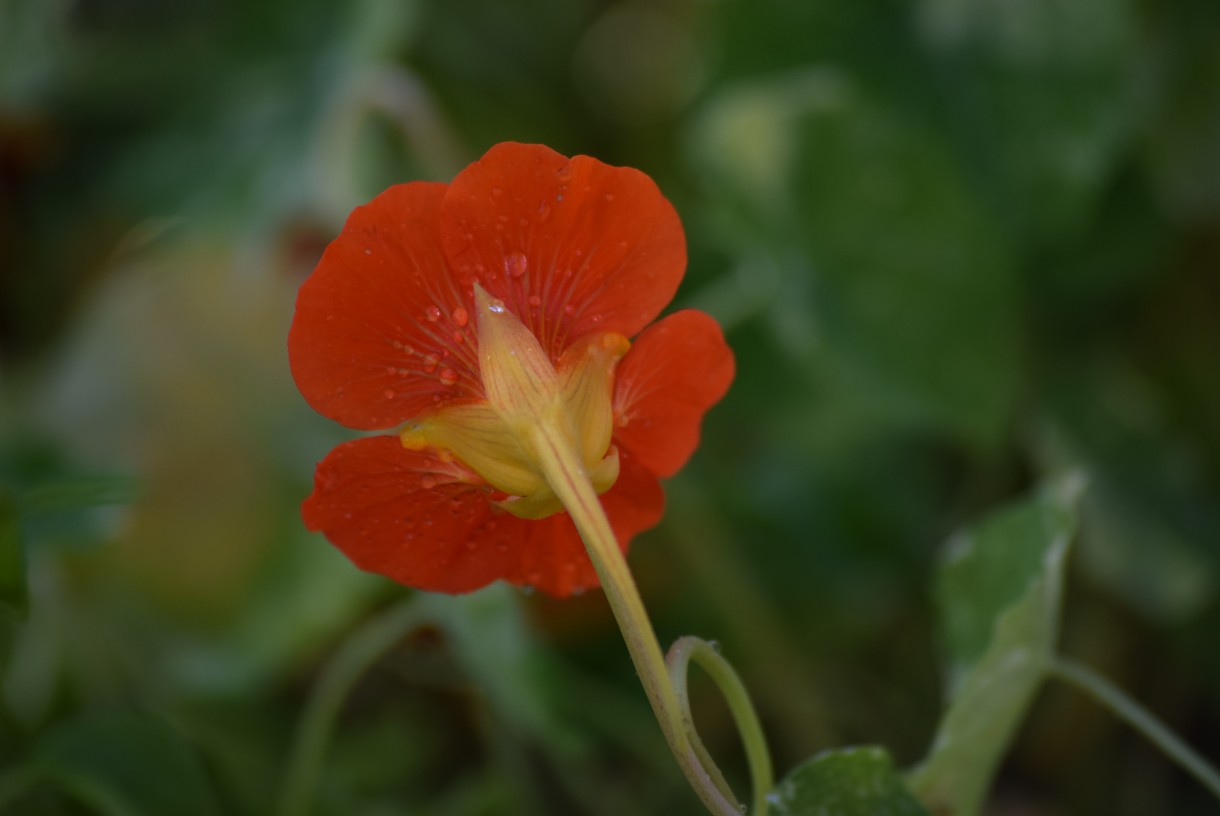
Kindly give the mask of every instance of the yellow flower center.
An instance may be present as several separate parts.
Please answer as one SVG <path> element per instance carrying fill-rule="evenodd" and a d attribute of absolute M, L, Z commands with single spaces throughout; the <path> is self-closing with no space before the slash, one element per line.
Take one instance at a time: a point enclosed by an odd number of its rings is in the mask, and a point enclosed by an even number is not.
<path fill-rule="evenodd" d="M 631 346 L 625 336 L 612 332 L 588 334 L 564 351 L 556 366 L 533 334 L 502 302 L 489 296 L 476 282 L 475 295 L 480 366 L 486 401 L 452 405 L 407 426 L 401 434 L 402 445 L 411 451 L 432 447 L 461 461 L 494 488 L 510 496 L 499 505 L 521 518 L 540 519 L 564 509 L 544 475 L 536 448 L 537 429 L 546 429 L 545 438 L 564 440 L 578 454 L 598 494 L 603 493 L 616 482 L 619 472 L 618 450 L 610 446 L 613 424 L 612 392 L 614 367 Z"/>

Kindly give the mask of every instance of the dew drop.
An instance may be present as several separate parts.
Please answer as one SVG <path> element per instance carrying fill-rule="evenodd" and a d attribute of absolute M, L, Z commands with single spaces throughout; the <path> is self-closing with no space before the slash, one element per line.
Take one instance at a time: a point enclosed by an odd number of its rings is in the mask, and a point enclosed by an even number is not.
<path fill-rule="evenodd" d="M 415 349 L 409 345 L 403 345 L 402 348 L 403 352 L 407 355 L 412 355 L 415 353 Z"/>
<path fill-rule="evenodd" d="M 460 331 L 454 331 L 451 336 L 451 338 L 455 344 L 460 345 L 465 344 L 465 335 Z"/>
<path fill-rule="evenodd" d="M 403 348 L 403 344 L 398 340 L 393 340 L 391 344 L 392 347 L 397 350 L 401 350 Z"/>
<path fill-rule="evenodd" d="M 528 267 L 528 261 L 524 254 L 519 252 L 515 252 L 508 255 L 505 260 L 505 271 L 510 277 L 519 278 L 524 275 Z"/>
<path fill-rule="evenodd" d="M 435 305 L 430 305 L 425 312 L 425 317 L 430 322 L 436 322 L 441 318 L 442 314 L 440 308 Z"/>
<path fill-rule="evenodd" d="M 423 361 L 424 371 L 427 373 L 433 373 L 436 369 L 440 361 L 438 356 L 434 354 L 428 354 Z"/>
<path fill-rule="evenodd" d="M 571 179 L 573 174 L 573 170 L 570 163 L 566 163 L 556 171 L 556 176 L 560 182 L 565 182 Z"/>
<path fill-rule="evenodd" d="M 615 196 L 611 193 L 606 193 L 603 197 L 606 202 L 610 202 L 614 200 Z"/>
<path fill-rule="evenodd" d="M 422 488 L 430 490 L 436 487 L 437 482 L 436 478 L 430 475 L 426 475 L 422 477 L 420 484 Z"/>
<path fill-rule="evenodd" d="M 544 223 L 549 219 L 551 212 L 551 206 L 544 201 L 539 207 L 537 213 L 539 223 Z"/>
<path fill-rule="evenodd" d="M 363 251 L 366 256 L 371 256 L 372 252 L 371 248 L 366 247 Z"/>
<path fill-rule="evenodd" d="M 494 301 L 488 305 L 488 310 L 493 313 L 497 314 L 501 314 L 506 311 L 505 307 L 501 301 Z"/>
<path fill-rule="evenodd" d="M 440 372 L 439 377 L 441 383 L 448 385 L 452 385 L 457 382 L 458 376 L 455 370 L 451 368 L 445 368 Z"/>
<path fill-rule="evenodd" d="M 539 307 L 541 304 L 541 297 L 537 294 L 533 294 L 528 297 L 528 302 L 530 306 L 535 307 Z"/>
<path fill-rule="evenodd" d="M 502 195 L 503 190 L 499 187 L 493 187 L 491 193 L 492 191 L 493 196 L 498 196 Z"/>
<path fill-rule="evenodd" d="M 393 399 L 395 395 L 395 391 L 391 389 L 384 389 L 383 394 L 384 398 L 388 400 Z"/>
<path fill-rule="evenodd" d="M 468 324 L 469 316 L 467 310 L 461 307 L 459 307 L 453 311 L 452 316 L 454 323 L 459 327 L 463 327 Z"/>
<path fill-rule="evenodd" d="M 572 316 L 575 312 L 575 307 L 570 303 L 564 305 L 564 311 L 565 315 Z"/>
<path fill-rule="evenodd" d="M 397 373 L 398 369 L 394 366 L 387 366 L 385 370 L 388 375 L 393 375 Z"/>
<path fill-rule="evenodd" d="M 409 371 L 405 368 L 397 368 L 397 374 L 402 377 L 405 377 L 409 375 Z"/>

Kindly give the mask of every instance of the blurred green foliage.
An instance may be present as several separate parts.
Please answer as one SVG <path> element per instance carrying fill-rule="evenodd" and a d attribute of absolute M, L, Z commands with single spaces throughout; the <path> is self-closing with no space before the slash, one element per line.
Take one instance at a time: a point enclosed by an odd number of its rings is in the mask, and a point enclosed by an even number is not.
<path fill-rule="evenodd" d="M 735 388 L 707 420 L 701 451 L 671 486 L 667 521 L 639 541 L 631 558 L 663 642 L 687 632 L 718 639 L 755 694 L 781 771 L 822 749 L 880 743 L 906 768 L 925 755 L 942 708 L 937 656 L 960 645 L 937 636 L 932 589 L 936 549 L 953 531 L 1035 484 L 1081 468 L 1087 475 L 1078 546 L 1069 562 L 1062 648 L 1113 676 L 1213 759 L 1220 757 L 1220 375 L 1220 5 L 1211 0 L 651 0 L 354 0 L 182 0 L 0 0 L 0 609 L 21 611 L 28 579 L 28 620 L 0 619 L 0 795 L 20 814 L 163 813 L 166 791 L 187 791 L 200 813 L 273 814 L 301 710 L 323 668 L 401 589 L 356 571 L 298 521 L 315 462 L 346 433 L 308 411 L 289 378 L 283 345 L 296 288 L 351 208 L 393 183 L 416 178 L 444 180 L 498 140 L 534 141 L 646 170 L 676 204 L 687 228 L 691 264 L 678 300 L 719 317 L 739 358 Z M 320 814 L 694 813 L 598 593 L 565 603 L 499 590 L 448 604 L 361 675 L 343 707 L 314 786 Z M 1209 813 L 1206 793 L 1104 713 L 1053 687 L 1037 696 L 1000 768 L 987 813 Z M 704 739 L 742 785 L 728 714 L 698 681 L 692 692 Z"/>

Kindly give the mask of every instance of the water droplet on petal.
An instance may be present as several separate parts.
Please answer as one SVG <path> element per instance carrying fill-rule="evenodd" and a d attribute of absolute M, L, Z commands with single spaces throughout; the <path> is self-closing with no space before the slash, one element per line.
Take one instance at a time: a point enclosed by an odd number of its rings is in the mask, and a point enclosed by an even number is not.
<path fill-rule="evenodd" d="M 423 363 L 424 371 L 427 373 L 431 373 L 435 371 L 439 364 L 440 361 L 436 354 L 429 354 L 424 358 Z"/>
<path fill-rule="evenodd" d="M 508 255 L 505 260 L 505 270 L 509 277 L 518 278 L 522 276 L 526 273 L 528 266 L 528 261 L 525 255 L 519 252 L 515 252 Z"/>
<path fill-rule="evenodd" d="M 541 304 L 541 297 L 537 294 L 533 294 L 528 297 L 528 302 L 530 306 L 535 307 L 539 307 Z"/>
<path fill-rule="evenodd" d="M 425 311 L 425 317 L 430 322 L 436 322 L 441 318 L 442 313 L 439 307 L 435 305 L 430 305 Z"/>
<path fill-rule="evenodd" d="M 453 322 L 459 327 L 467 326 L 469 318 L 467 310 L 459 306 L 452 314 Z"/>
<path fill-rule="evenodd" d="M 566 163 L 556 171 L 556 175 L 559 181 L 564 182 L 570 180 L 573 174 L 573 170 L 570 163 Z"/>
<path fill-rule="evenodd" d="M 448 385 L 452 385 L 458 381 L 458 374 L 451 368 L 445 368 L 440 372 L 439 377 L 441 383 Z"/>
<path fill-rule="evenodd" d="M 548 220 L 551 213 L 551 207 L 544 201 L 539 207 L 537 212 L 539 223 L 544 223 Z"/>
<path fill-rule="evenodd" d="M 612 202 L 615 198 L 614 194 L 610 193 L 606 193 L 603 197 L 606 202 Z"/>
<path fill-rule="evenodd" d="M 373 254 L 371 248 L 366 247 L 363 251 L 366 256 Z"/>
<path fill-rule="evenodd" d="M 393 399 L 395 395 L 395 391 L 391 389 L 384 389 L 383 394 L 384 398 L 388 400 Z"/>
<path fill-rule="evenodd" d="M 432 475 L 426 475 L 421 478 L 420 484 L 423 489 L 432 489 L 437 485 L 437 480 Z"/>
<path fill-rule="evenodd" d="M 502 195 L 503 190 L 499 187 L 493 187 L 491 193 L 492 191 L 493 196 L 498 196 Z"/>
<path fill-rule="evenodd" d="M 570 303 L 565 305 L 563 310 L 565 315 L 572 316 L 575 312 L 575 307 Z"/>

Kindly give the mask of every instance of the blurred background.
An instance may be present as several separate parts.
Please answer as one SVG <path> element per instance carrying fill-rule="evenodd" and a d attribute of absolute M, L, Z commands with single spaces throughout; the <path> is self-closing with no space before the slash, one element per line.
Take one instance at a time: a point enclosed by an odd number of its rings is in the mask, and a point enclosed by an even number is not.
<path fill-rule="evenodd" d="M 722 322 L 739 361 L 735 387 L 707 419 L 702 449 L 669 488 L 666 521 L 636 541 L 631 560 L 663 643 L 689 632 L 718 640 L 754 692 L 780 773 L 822 748 L 878 742 L 906 767 L 923 757 L 942 706 L 931 582 L 941 544 L 955 530 L 1048 477 L 1080 467 L 1091 479 L 1068 585 L 1062 647 L 1139 697 L 1215 763 L 1220 756 L 1220 7 L 1214 0 L 460 0 L 178 0 L 0 0 L 0 593 L 12 608 L 0 625 L 0 799 L 12 813 L 275 814 L 300 714 L 320 674 L 361 630 L 411 592 L 356 570 L 298 519 L 317 459 L 351 434 L 309 411 L 289 377 L 284 343 L 296 289 L 353 206 L 406 179 L 446 180 L 498 140 L 534 141 L 647 171 L 676 205 L 687 230 L 691 265 L 676 304 L 706 309 Z M 466 598 L 437 598 L 354 685 L 316 778 L 314 814 L 693 814 L 701 811 L 667 753 L 600 592 L 562 603 L 499 586 Z M 990 814 L 1215 813 L 1205 791 L 1088 699 L 1053 683 L 1040 694 L 999 775 Z M 692 690 L 703 736 L 744 794 L 745 773 L 726 710 L 700 676 Z M 29 614 L 20 621 L 22 550 Z"/>

